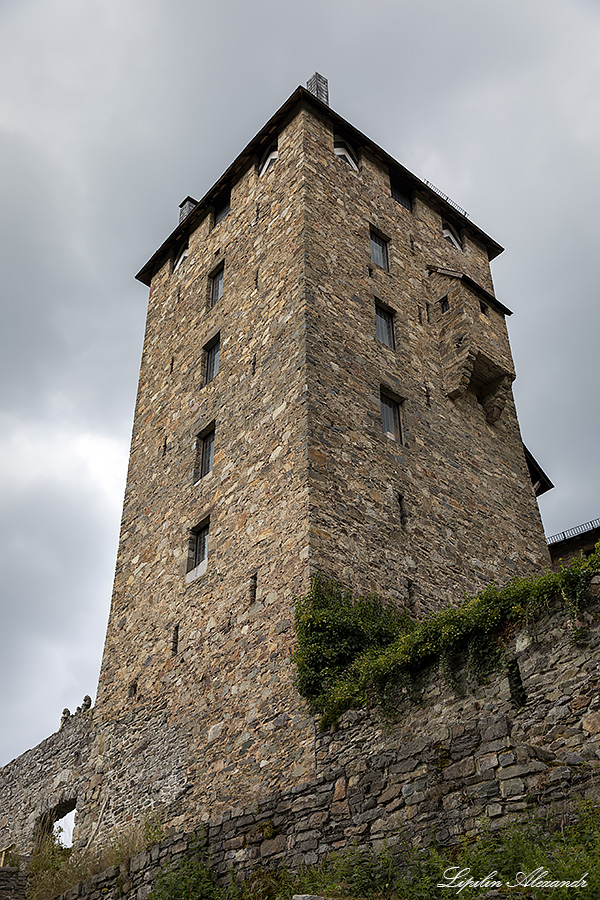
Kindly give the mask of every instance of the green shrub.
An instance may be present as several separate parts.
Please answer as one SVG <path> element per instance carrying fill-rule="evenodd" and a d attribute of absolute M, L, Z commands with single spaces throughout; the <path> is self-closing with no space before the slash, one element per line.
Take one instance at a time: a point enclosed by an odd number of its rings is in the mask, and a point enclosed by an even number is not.
<path fill-rule="evenodd" d="M 345 710 L 374 701 L 385 706 L 390 695 L 404 689 L 410 696 L 427 668 L 436 664 L 450 679 L 457 656 L 465 657 L 470 672 L 479 677 L 503 665 L 505 643 L 515 629 L 532 623 L 548 612 L 552 604 L 562 602 L 574 623 L 584 607 L 591 578 L 600 567 L 600 542 L 589 559 L 579 558 L 557 572 L 546 572 L 538 577 L 515 579 L 501 588 L 492 585 L 457 607 L 447 607 L 417 623 L 411 620 L 407 612 L 374 596 L 356 598 L 337 581 L 320 576 L 314 578 L 308 594 L 297 602 L 295 617 L 297 644 L 293 657 L 298 690 L 307 701 L 312 712 L 320 712 L 322 728 L 332 724 Z"/>
<path fill-rule="evenodd" d="M 217 884 L 216 877 L 211 867 L 209 853 L 198 843 L 190 855 L 184 857 L 176 863 L 169 865 L 162 869 L 155 881 L 150 900 L 223 900 L 224 893 Z"/>

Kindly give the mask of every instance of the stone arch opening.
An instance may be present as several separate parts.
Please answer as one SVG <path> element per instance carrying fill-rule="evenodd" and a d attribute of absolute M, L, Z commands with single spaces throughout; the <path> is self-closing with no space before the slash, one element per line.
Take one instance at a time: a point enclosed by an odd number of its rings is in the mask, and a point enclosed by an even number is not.
<path fill-rule="evenodd" d="M 38 849 L 46 843 L 54 834 L 58 834 L 59 839 L 63 846 L 72 846 L 72 821 L 76 806 L 76 797 L 62 800 L 50 809 L 40 815 L 36 823 L 34 835 L 34 848 Z M 67 837 L 65 825 L 69 824 L 70 832 Z M 63 834 L 58 833 L 59 828 L 63 828 Z"/>

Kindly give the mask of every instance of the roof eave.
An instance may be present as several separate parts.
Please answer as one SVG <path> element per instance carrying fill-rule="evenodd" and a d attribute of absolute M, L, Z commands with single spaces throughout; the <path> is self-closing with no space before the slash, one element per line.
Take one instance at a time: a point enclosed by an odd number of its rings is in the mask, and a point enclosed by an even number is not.
<path fill-rule="evenodd" d="M 213 198 L 254 162 L 261 149 L 275 130 L 279 130 L 285 122 L 293 117 L 297 107 L 307 104 L 318 110 L 335 124 L 351 134 L 355 142 L 363 148 L 367 148 L 389 168 L 396 172 L 401 172 L 403 178 L 410 183 L 413 190 L 418 190 L 426 195 L 431 206 L 441 210 L 452 220 L 459 221 L 477 235 L 486 247 L 490 261 L 504 250 L 500 245 L 431 189 L 421 180 L 360 131 L 303 87 L 299 86 L 253 138 L 218 180 L 207 192 L 194 209 L 173 231 L 136 275 L 136 279 L 149 287 L 154 275 L 169 257 L 184 236 L 190 233 L 211 206 Z"/>

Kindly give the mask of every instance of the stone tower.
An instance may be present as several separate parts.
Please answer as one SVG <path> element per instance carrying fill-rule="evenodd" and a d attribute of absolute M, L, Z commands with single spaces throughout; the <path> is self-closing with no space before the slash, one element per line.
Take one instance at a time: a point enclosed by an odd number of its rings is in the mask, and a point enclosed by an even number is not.
<path fill-rule="evenodd" d="M 313 725 L 294 689 L 289 657 L 293 644 L 293 605 L 317 570 L 336 575 L 360 591 L 375 591 L 421 614 L 484 586 L 546 565 L 548 554 L 523 450 L 511 389 L 514 374 L 505 321 L 509 311 L 495 296 L 489 264 L 502 248 L 445 197 L 413 175 L 328 107 L 325 79 L 314 79 L 314 93 L 299 87 L 199 202 L 185 198 L 178 226 L 138 274 L 150 295 L 114 591 L 94 718 L 96 732 L 90 758 L 99 776 L 79 805 L 84 833 L 161 805 L 169 822 L 181 824 L 313 776 Z"/>

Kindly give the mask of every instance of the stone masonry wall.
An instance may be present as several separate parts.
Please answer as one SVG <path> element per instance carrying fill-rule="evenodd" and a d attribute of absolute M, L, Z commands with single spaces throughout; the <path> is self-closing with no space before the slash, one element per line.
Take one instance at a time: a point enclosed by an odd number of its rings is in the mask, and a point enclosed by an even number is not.
<path fill-rule="evenodd" d="M 38 824 L 43 816 L 76 800 L 81 808 L 90 801 L 93 790 L 90 758 L 94 735 L 91 711 L 87 710 L 69 717 L 58 731 L 27 752 L 0 768 L 0 848 L 16 843 L 18 852 L 31 852 Z M 63 817 L 62 812 L 54 818 Z"/>
<path fill-rule="evenodd" d="M 464 227 L 461 251 L 443 239 L 441 214 L 424 194 L 416 190 L 410 211 L 391 196 L 390 181 L 395 175 L 367 150 L 360 155 L 358 172 L 333 153 L 335 133 L 326 117 L 309 116 L 306 123 L 307 307 L 310 458 L 310 566 L 348 580 L 359 593 L 371 591 L 395 598 L 417 612 L 436 608 L 494 581 L 533 571 L 549 562 L 536 502 L 527 473 L 511 388 L 514 371 L 503 312 L 488 299 L 484 305 L 472 282 L 493 294 L 487 249 Z M 380 390 L 401 405 L 403 440 L 393 440 L 381 431 Z M 375 303 L 393 315 L 395 348 L 376 338 Z M 370 230 L 385 238 L 389 263 L 387 270 L 372 261 L 370 247 Z M 440 300 L 446 296 L 450 308 L 444 313 Z"/>
<path fill-rule="evenodd" d="M 452 843 L 487 826 L 493 830 L 513 822 L 525 811 L 557 824 L 572 817 L 579 797 L 600 798 L 600 664 L 596 651 L 600 630 L 600 603 L 586 612 L 584 629 L 576 635 L 561 611 L 514 637 L 507 651 L 519 667 L 526 704 L 516 709 L 508 678 L 500 673 L 481 685 L 471 685 L 459 670 L 459 693 L 444 684 L 434 671 L 424 680 L 421 703 L 399 702 L 395 724 L 364 710 L 345 714 L 337 730 L 319 734 L 316 745 L 317 775 L 311 782 L 282 789 L 250 807 L 232 807 L 219 815 L 203 814 L 195 832 L 175 833 L 133 858 L 127 867 L 109 870 L 64 896 L 64 900 L 95 897 L 100 891 L 104 900 L 146 900 L 159 868 L 189 852 L 199 840 L 211 844 L 214 867 L 224 879 L 232 866 L 240 874 L 248 874 L 259 865 L 273 867 L 285 863 L 291 867 L 318 862 L 327 853 L 350 844 L 377 848 L 409 838 L 417 846 L 425 846 L 433 840 Z M 596 576 L 594 590 L 600 592 L 600 576 Z"/>

